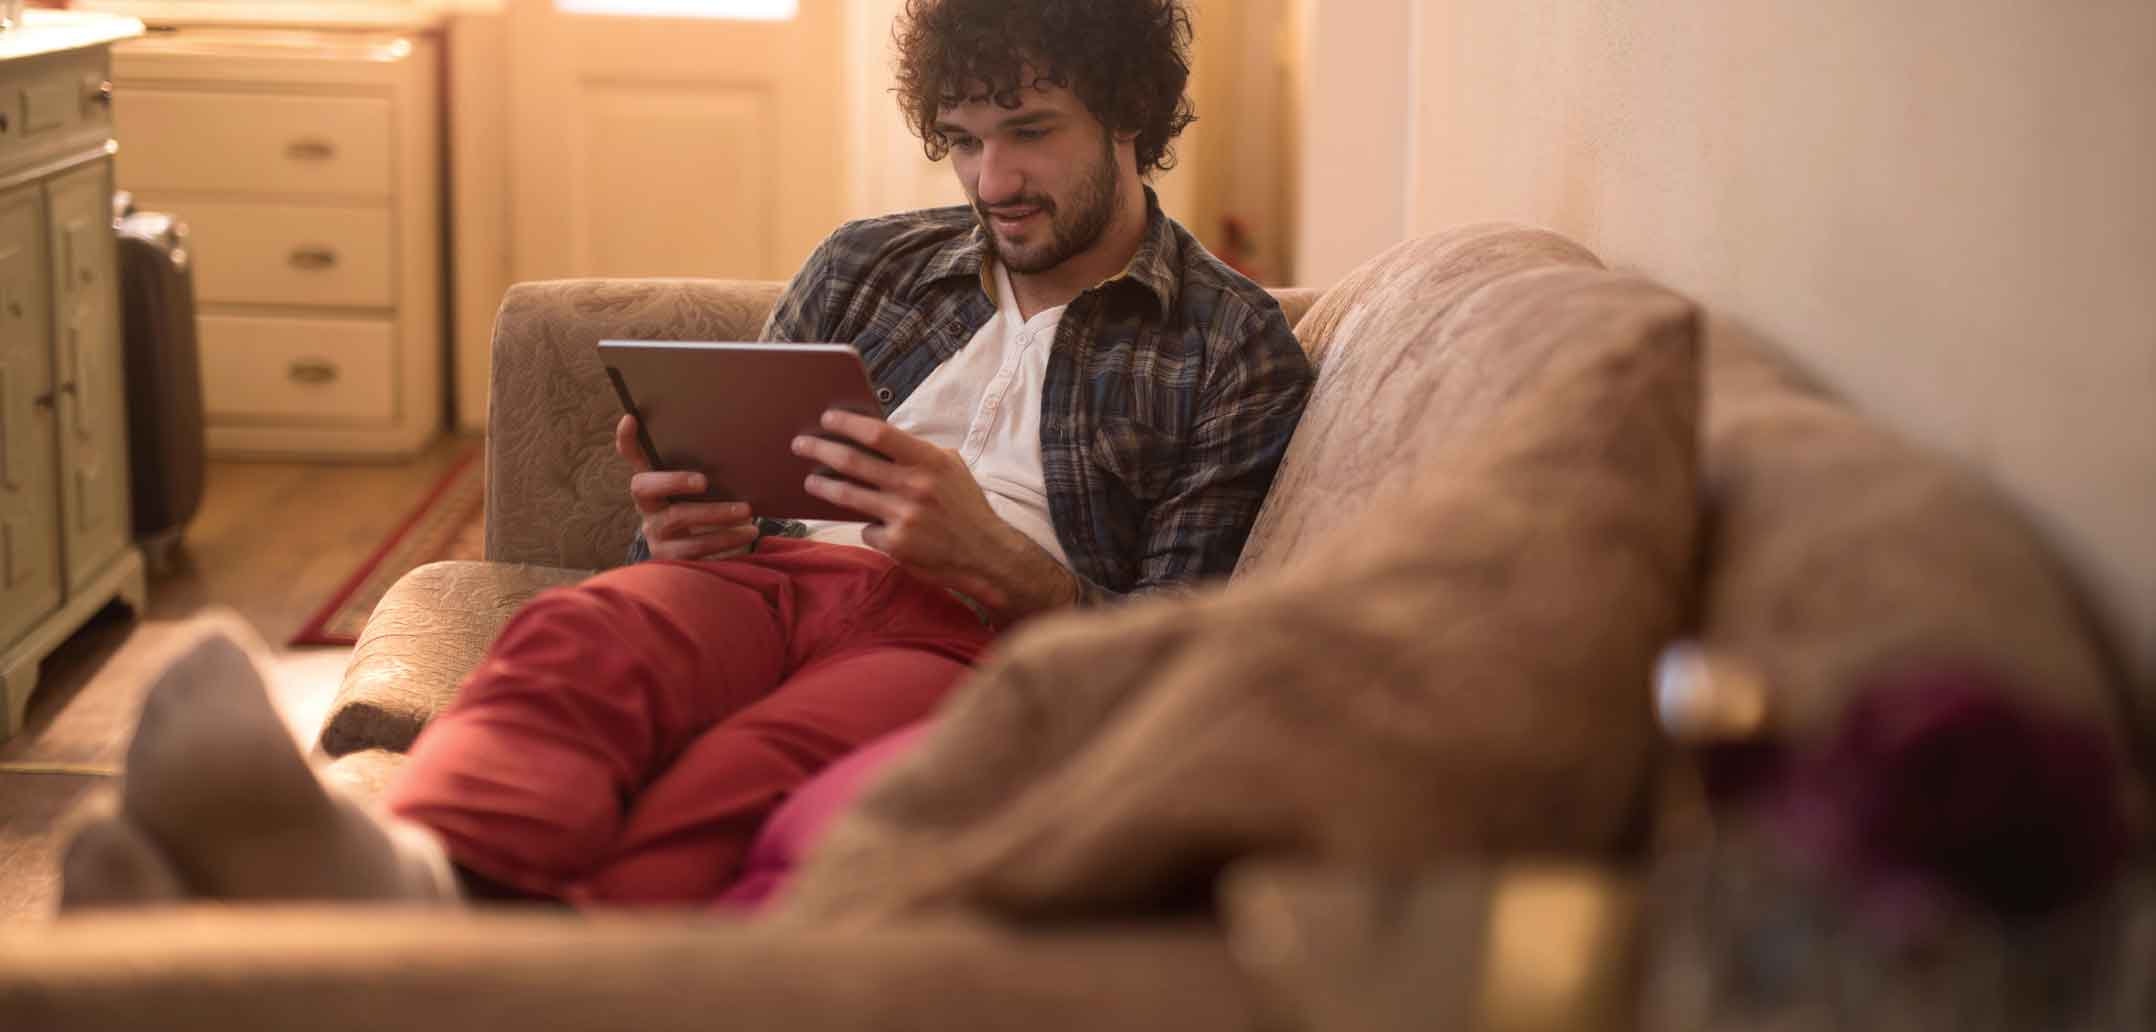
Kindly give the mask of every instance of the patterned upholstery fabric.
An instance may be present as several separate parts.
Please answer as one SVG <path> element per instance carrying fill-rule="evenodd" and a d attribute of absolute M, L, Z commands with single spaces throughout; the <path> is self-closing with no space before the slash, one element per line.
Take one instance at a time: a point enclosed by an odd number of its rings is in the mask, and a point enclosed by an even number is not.
<path fill-rule="evenodd" d="M 588 572 L 530 565 L 481 562 L 441 562 L 419 567 L 401 578 L 382 599 L 361 636 L 316 744 L 316 751 L 331 758 L 369 749 L 406 750 L 430 718 L 446 705 L 464 676 L 476 667 L 495 636 L 522 605 L 547 588 L 578 583 Z M 381 780 L 369 774 L 361 782 L 373 786 Z"/>

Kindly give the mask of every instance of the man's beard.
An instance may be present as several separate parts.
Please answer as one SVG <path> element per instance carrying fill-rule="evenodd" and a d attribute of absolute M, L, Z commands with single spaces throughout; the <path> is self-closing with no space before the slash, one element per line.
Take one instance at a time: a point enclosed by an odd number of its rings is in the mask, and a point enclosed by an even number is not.
<path fill-rule="evenodd" d="M 1007 251 L 1000 242 L 986 204 L 977 199 L 973 202 L 977 217 L 986 232 L 990 254 L 1010 272 L 1030 275 L 1047 272 L 1093 247 L 1104 235 L 1115 214 L 1118 200 L 1118 180 L 1113 136 L 1106 134 L 1100 161 L 1080 180 L 1070 210 L 1064 211 L 1052 198 L 1036 195 L 1023 197 L 1013 204 L 1036 207 L 1049 217 L 1049 240 L 1015 252 Z"/>

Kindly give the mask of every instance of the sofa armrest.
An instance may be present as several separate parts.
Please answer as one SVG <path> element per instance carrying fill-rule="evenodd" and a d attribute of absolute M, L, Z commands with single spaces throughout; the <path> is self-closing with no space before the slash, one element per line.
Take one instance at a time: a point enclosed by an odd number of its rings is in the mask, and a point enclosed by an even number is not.
<path fill-rule="evenodd" d="M 735 341 L 756 339 L 783 286 L 777 283 L 678 279 L 593 280 L 522 283 L 508 291 L 496 321 L 487 441 L 486 557 L 491 560 L 572 569 L 605 569 L 623 562 L 636 525 L 626 491 L 629 468 L 613 453 L 613 435 L 621 410 L 596 355 L 597 342 L 607 339 Z"/>
<path fill-rule="evenodd" d="M 316 744 L 317 754 L 327 759 L 376 748 L 403 753 L 428 721 L 450 701 L 465 675 L 477 666 L 489 645 L 519 608 L 545 589 L 575 584 L 590 575 L 589 571 L 483 562 L 438 562 L 419 567 L 397 580 L 377 606 L 360 637 Z"/>
<path fill-rule="evenodd" d="M 707 919 L 324 907 L 292 910 L 181 909 L 95 916 L 0 931 L 0 1008 L 8 1027 L 54 1032 L 263 1029 L 540 1032 L 597 1029 L 831 1032 L 916 1028 L 1202 1032 L 1251 1028 L 1254 1018 L 1240 976 L 1220 935 L 1202 928 L 1154 926 L 1019 934 L 953 926 L 896 928 L 869 933 L 780 932 Z"/>

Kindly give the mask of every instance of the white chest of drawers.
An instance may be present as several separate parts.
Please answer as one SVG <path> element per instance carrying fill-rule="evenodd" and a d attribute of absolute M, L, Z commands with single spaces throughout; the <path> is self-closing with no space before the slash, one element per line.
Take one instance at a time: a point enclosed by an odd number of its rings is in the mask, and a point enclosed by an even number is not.
<path fill-rule="evenodd" d="M 446 404 L 438 42 L 429 34 L 182 27 L 129 42 L 114 51 L 115 117 L 126 144 L 118 160 L 121 186 L 135 195 L 139 208 L 177 213 L 191 228 L 210 447 L 220 455 L 393 458 L 419 451 L 441 430 Z"/>
<path fill-rule="evenodd" d="M 132 18 L 33 10 L 22 26 L 0 33 L 0 740 L 19 730 L 43 658 L 115 597 L 140 612 L 146 596 L 143 558 L 132 537 L 125 375 L 120 344 L 116 244 L 111 208 L 113 133 L 108 109 L 110 45 L 141 31 Z"/>

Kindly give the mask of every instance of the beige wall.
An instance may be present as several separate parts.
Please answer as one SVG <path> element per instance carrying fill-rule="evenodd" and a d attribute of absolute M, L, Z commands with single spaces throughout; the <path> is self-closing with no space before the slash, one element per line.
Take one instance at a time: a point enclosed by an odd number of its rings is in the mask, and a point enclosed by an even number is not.
<path fill-rule="evenodd" d="M 1418 0 L 1297 0 L 1289 26 L 1301 104 L 1295 151 L 1299 165 L 1294 283 L 1310 286 L 1327 286 L 1406 235 L 1416 155 L 1412 129 L 1414 102 L 1421 90 L 1421 70 L 1414 53 Z"/>
<path fill-rule="evenodd" d="M 2145 0 L 1635 0 L 1418 0 L 1411 233 L 1496 217 L 1545 224 L 1582 240 L 1615 265 L 1640 269 L 1701 299 L 1741 328 L 1784 347 L 1870 410 L 1983 469 L 2025 503 L 2105 595 L 2147 671 L 2156 667 L 2156 4 Z"/>
<path fill-rule="evenodd" d="M 488 403 L 493 320 L 511 280 L 509 251 L 511 217 L 508 204 L 509 150 L 506 82 L 508 34 L 504 15 L 496 11 L 475 10 L 450 16 L 445 20 L 448 178 L 450 188 L 451 350 L 452 392 L 457 430 L 468 433 L 484 433 Z"/>
<path fill-rule="evenodd" d="M 846 63 L 849 134 L 849 203 L 845 218 L 864 218 L 912 209 L 962 203 L 963 192 L 946 164 L 928 162 L 921 141 L 908 132 L 894 93 L 893 23 L 905 0 L 846 0 L 848 55 Z"/>

